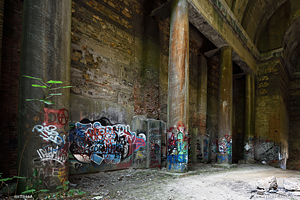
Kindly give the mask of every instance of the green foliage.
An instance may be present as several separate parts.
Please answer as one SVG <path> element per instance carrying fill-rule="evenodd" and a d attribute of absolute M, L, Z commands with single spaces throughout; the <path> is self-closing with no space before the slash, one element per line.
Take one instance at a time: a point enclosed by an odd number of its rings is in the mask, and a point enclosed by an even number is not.
<path fill-rule="evenodd" d="M 50 90 L 55 90 L 69 88 L 73 87 L 71 86 L 63 86 L 52 88 L 53 86 L 53 84 L 63 84 L 63 82 L 61 81 L 50 80 L 45 83 L 41 78 L 32 77 L 32 76 L 23 75 L 23 77 L 29 78 L 35 80 L 39 82 L 39 84 L 32 84 L 31 86 L 35 88 L 41 88 L 45 94 L 45 98 L 43 99 L 26 99 L 26 101 L 39 101 L 45 103 L 43 104 L 52 105 L 55 103 L 52 101 L 46 99 L 53 97 L 54 96 L 59 96 L 63 94 L 61 93 L 53 93 L 49 94 Z"/>
<path fill-rule="evenodd" d="M 57 187 L 56 189 L 59 190 L 57 193 L 51 196 L 47 196 L 45 199 L 51 200 L 54 199 L 61 200 L 65 199 L 69 197 L 75 197 L 76 195 L 80 196 L 85 195 L 85 192 L 81 191 L 83 190 L 77 189 L 72 189 L 68 191 L 69 187 L 68 184 L 70 183 L 69 181 L 65 181 L 63 184 L 63 185 Z M 61 190 L 62 188 L 64 190 Z"/>
<path fill-rule="evenodd" d="M 7 192 L 8 198 L 10 194 L 9 189 L 9 185 L 5 182 L 8 181 L 15 179 L 26 179 L 26 177 L 14 176 L 11 178 L 2 178 L 2 174 L 4 173 L 0 173 L 0 180 L 1 184 L 0 187 L 1 189 L 4 184 L 7 188 Z"/>

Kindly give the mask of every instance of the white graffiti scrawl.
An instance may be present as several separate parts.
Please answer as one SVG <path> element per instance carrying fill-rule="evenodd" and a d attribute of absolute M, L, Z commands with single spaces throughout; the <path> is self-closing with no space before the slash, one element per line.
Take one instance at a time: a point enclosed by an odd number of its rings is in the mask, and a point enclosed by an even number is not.
<path fill-rule="evenodd" d="M 50 142 L 50 141 L 56 144 L 56 145 L 63 146 L 64 144 L 65 138 L 65 134 L 63 137 L 59 135 L 60 134 L 56 131 L 57 127 L 53 125 L 45 126 L 40 125 L 36 125 L 33 130 L 37 130 L 40 134 L 40 138 L 41 136 L 45 141 Z"/>
<path fill-rule="evenodd" d="M 37 154 L 38 153 L 41 160 L 42 161 L 56 161 L 60 163 L 61 165 L 65 165 L 66 159 L 67 161 L 66 155 L 67 154 L 61 151 L 58 151 L 58 147 L 57 149 L 53 149 L 52 147 L 47 147 L 49 148 L 41 149 L 37 150 Z"/>

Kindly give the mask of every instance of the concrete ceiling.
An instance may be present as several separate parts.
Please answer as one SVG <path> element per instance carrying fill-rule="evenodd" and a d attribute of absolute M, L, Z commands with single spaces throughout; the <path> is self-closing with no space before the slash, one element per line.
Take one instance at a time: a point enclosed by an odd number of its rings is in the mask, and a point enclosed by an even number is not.
<path fill-rule="evenodd" d="M 300 0 L 224 0 L 230 8 L 244 29 L 259 51 L 261 53 L 268 52 L 276 49 L 283 48 L 286 61 L 289 63 L 292 68 L 293 72 L 300 72 L 300 50 L 299 46 L 300 42 L 300 22 L 298 19 L 300 15 Z"/>

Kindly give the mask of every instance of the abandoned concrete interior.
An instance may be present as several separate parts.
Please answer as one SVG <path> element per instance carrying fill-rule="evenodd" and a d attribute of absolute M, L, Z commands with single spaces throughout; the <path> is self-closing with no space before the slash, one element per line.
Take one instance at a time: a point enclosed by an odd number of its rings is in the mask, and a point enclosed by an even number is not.
<path fill-rule="evenodd" d="M 168 172 L 189 172 L 188 163 L 244 164 L 263 163 L 289 170 L 300 170 L 300 69 L 300 0 L 294 0 L 62 0 L 0 0 L 0 49 L 1 89 L 0 168 L 3 178 L 16 175 L 39 178 L 43 181 L 43 187 L 51 190 L 64 183 L 70 175 L 133 168 L 165 168 Z M 21 181 L 20 188 L 25 187 L 26 183 Z"/>

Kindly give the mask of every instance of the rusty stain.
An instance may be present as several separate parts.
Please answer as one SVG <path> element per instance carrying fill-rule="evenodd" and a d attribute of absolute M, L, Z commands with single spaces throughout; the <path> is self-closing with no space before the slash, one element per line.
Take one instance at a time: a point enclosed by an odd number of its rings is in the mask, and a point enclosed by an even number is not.
<path fill-rule="evenodd" d="M 39 119 L 38 115 L 37 117 L 36 115 L 33 119 L 34 121 L 38 121 Z"/>
<path fill-rule="evenodd" d="M 189 51 L 189 37 L 188 30 L 189 32 L 188 15 L 188 9 L 187 2 L 179 0 L 175 6 L 174 9 L 171 21 L 170 36 L 170 47 L 169 82 L 170 84 L 169 89 L 170 93 L 169 100 L 171 105 L 169 109 L 169 113 L 170 125 L 176 123 L 176 119 L 182 123 L 187 121 L 187 113 L 186 113 L 188 105 L 185 104 L 188 99 L 188 86 L 187 88 L 188 83 L 186 83 L 187 79 Z"/>

